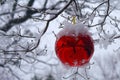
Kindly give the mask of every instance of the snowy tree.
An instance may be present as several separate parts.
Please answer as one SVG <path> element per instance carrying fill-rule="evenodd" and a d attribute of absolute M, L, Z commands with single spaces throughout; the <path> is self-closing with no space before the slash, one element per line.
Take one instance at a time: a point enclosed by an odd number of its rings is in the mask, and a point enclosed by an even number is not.
<path fill-rule="evenodd" d="M 120 34 L 120 15 L 119 17 L 120 11 L 120 0 L 0 0 L 0 79 L 3 80 L 69 80 L 67 79 L 76 80 L 120 80 L 120 67 L 119 69 L 120 61 L 119 63 L 120 57 L 120 45 L 119 47 L 120 40 L 119 42 Z M 75 16 L 76 20 L 77 21 L 83 24 L 87 27 L 93 38 L 94 42 L 95 49 L 94 54 L 91 60 L 89 65 L 81 71 L 81 68 L 76 71 L 75 70 L 77 69 L 70 69 L 66 68 L 62 65 L 57 57 L 54 49 L 56 37 L 57 33 L 64 28 L 64 24 L 66 21 L 70 23 L 74 22 L 73 21 L 73 17 Z M 78 79 L 72 78 L 74 77 L 72 76 L 80 78 Z M 68 74 L 64 74 L 67 73 L 68 71 Z"/>

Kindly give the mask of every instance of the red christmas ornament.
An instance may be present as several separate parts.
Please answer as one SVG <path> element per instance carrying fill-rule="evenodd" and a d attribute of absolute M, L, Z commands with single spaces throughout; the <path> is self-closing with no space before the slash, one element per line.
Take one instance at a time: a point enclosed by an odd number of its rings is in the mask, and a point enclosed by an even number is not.
<path fill-rule="evenodd" d="M 64 65 L 68 65 L 72 67 L 81 66 L 89 62 L 92 56 L 94 51 L 94 47 L 93 40 L 87 30 L 87 29 L 84 28 L 84 26 L 80 27 L 81 25 L 79 27 L 79 24 L 74 26 L 71 24 L 69 25 L 67 25 L 67 27 L 63 29 L 63 30 L 58 33 L 57 38 L 55 45 L 56 54 L 57 56 Z"/>

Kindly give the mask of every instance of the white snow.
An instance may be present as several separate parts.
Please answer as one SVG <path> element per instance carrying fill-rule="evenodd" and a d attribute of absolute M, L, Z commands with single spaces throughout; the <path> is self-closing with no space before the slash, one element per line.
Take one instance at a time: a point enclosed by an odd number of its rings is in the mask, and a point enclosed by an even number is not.
<path fill-rule="evenodd" d="M 90 35 L 89 31 L 88 33 L 88 28 L 83 24 L 80 22 L 79 22 L 75 24 L 69 23 L 71 22 L 64 21 L 63 24 L 64 25 L 63 30 L 62 30 L 58 33 L 57 38 L 58 39 L 62 36 L 69 36 L 67 35 L 71 36 L 69 35 L 74 36 L 78 36 L 79 34 L 83 34 L 84 35 L 85 34 Z"/>

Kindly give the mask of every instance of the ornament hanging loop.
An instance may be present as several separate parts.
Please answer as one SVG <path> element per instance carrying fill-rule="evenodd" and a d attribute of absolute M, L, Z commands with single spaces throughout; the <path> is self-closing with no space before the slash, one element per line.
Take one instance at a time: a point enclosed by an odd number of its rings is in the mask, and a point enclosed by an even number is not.
<path fill-rule="evenodd" d="M 72 19 L 72 24 L 76 24 L 76 16 L 73 16 Z"/>

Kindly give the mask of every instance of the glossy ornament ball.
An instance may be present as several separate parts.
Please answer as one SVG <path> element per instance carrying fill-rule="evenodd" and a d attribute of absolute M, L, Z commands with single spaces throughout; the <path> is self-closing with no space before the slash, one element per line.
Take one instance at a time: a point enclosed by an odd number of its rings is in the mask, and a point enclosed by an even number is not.
<path fill-rule="evenodd" d="M 63 29 L 63 30 L 58 33 L 57 38 L 55 45 L 55 48 L 56 54 L 60 61 L 65 65 L 71 66 L 72 67 L 81 66 L 89 62 L 93 54 L 94 50 L 94 46 L 92 37 L 91 37 L 89 32 L 88 34 L 88 30 L 86 28 L 85 29 L 83 25 L 83 27 L 81 26 L 80 28 L 79 24 L 75 25 L 69 24 L 71 25 L 66 25 L 69 26 Z"/>

